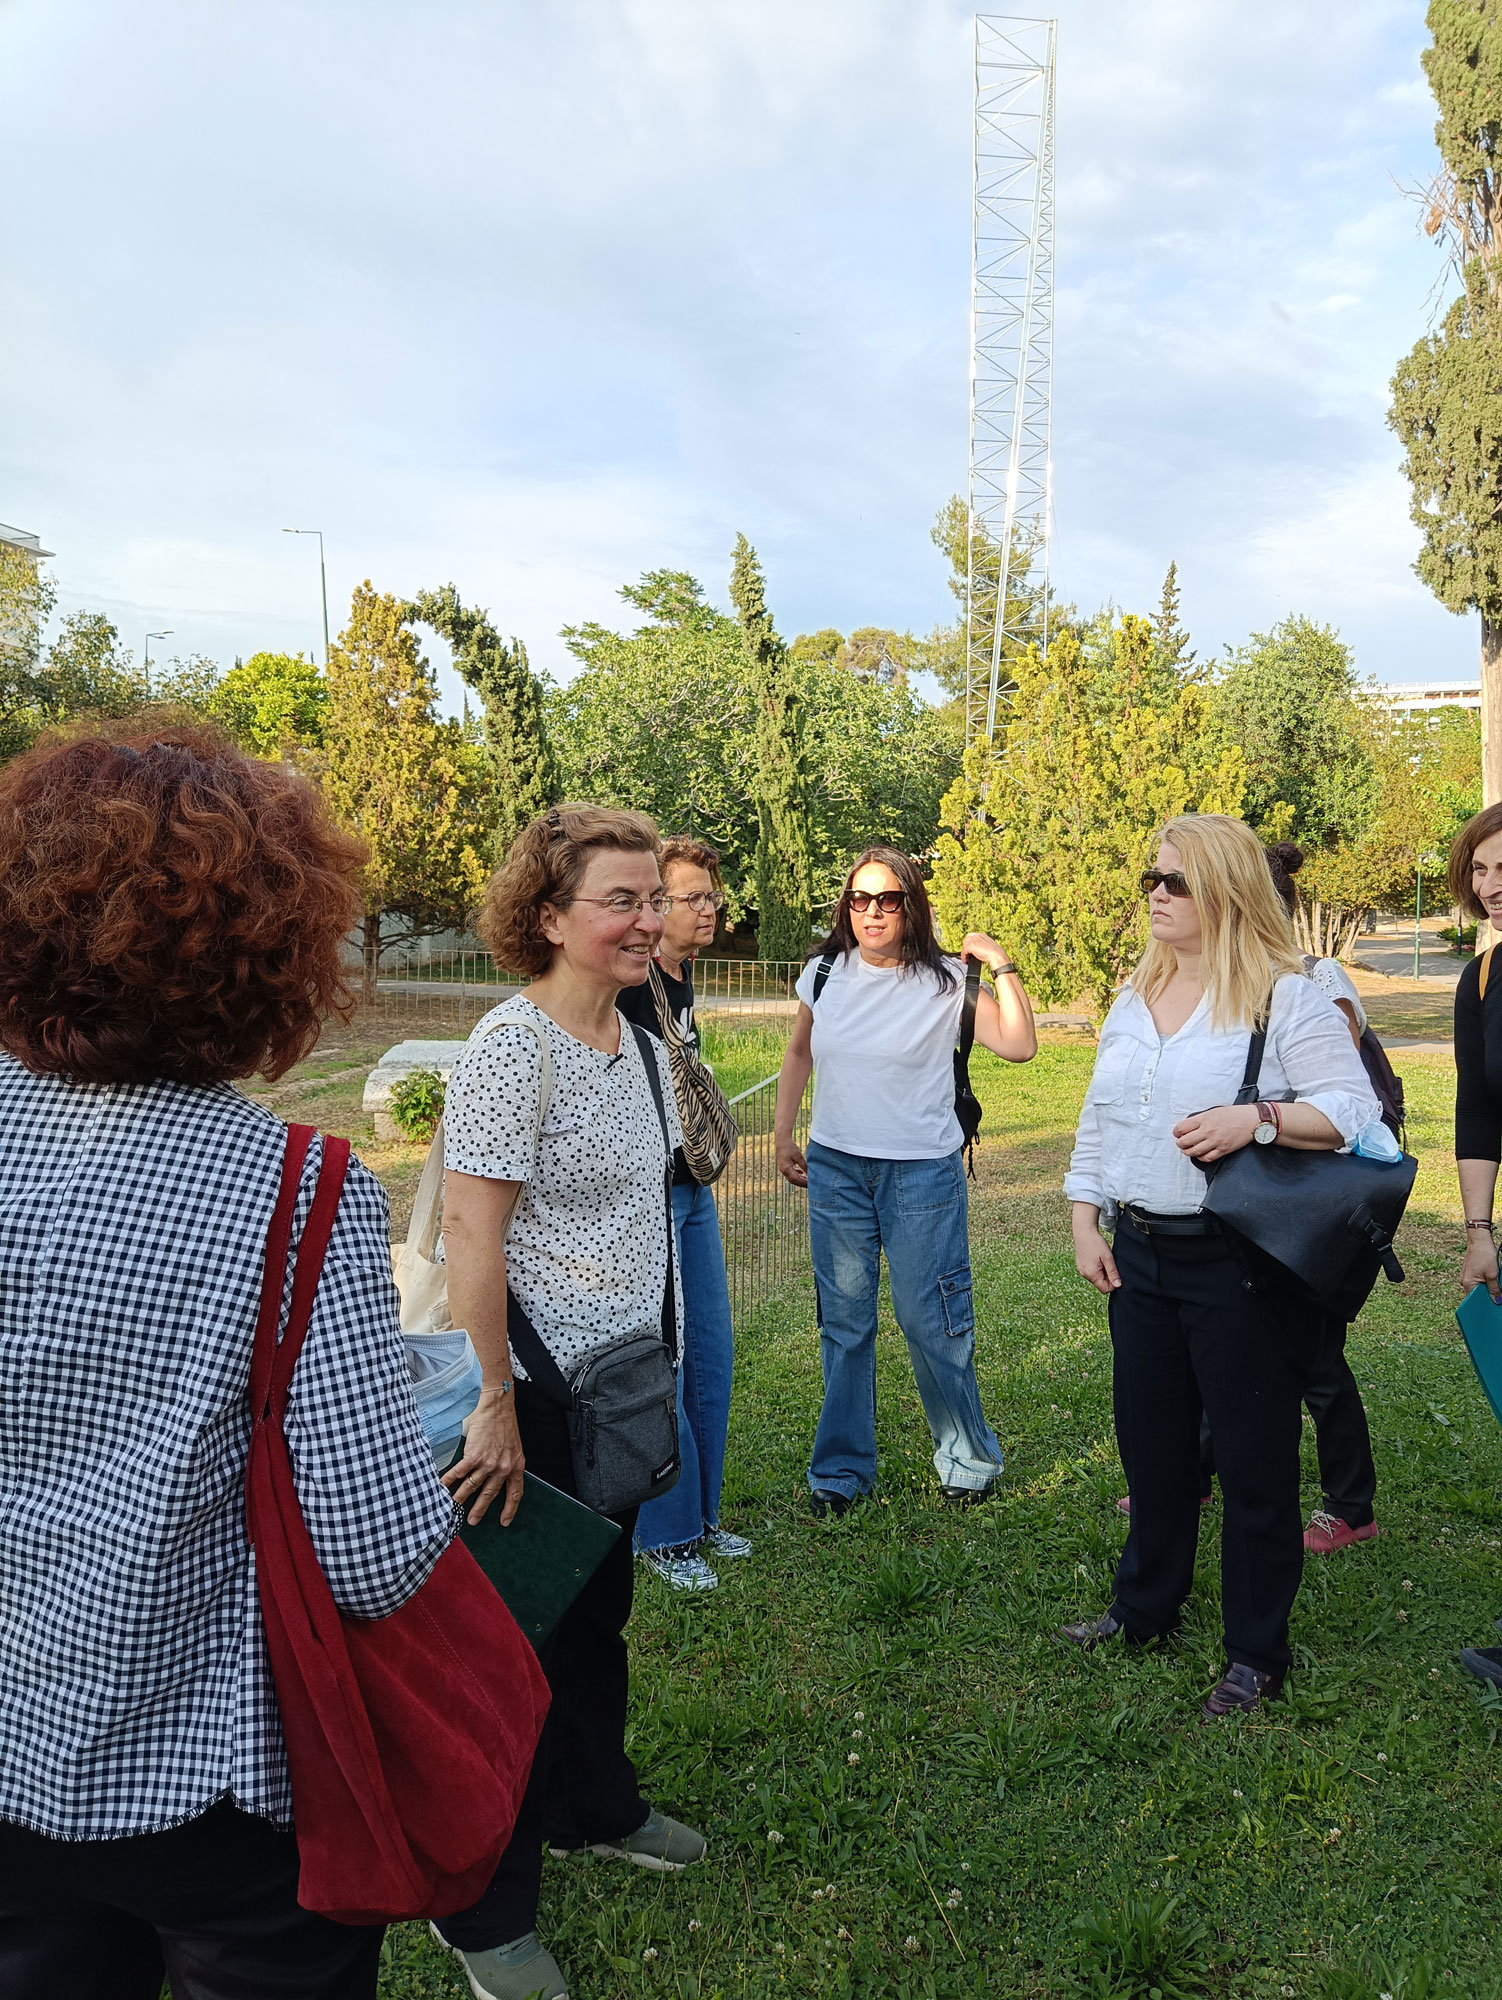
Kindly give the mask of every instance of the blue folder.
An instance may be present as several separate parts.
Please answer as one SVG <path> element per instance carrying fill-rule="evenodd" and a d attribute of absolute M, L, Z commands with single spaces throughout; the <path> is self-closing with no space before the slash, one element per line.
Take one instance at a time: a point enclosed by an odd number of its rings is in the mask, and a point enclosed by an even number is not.
<path fill-rule="evenodd" d="M 1473 1288 L 1456 1311 L 1456 1318 L 1465 1339 L 1476 1374 L 1498 1420 L 1502 1423 L 1502 1306 L 1493 1301 L 1486 1285 L 1482 1283 Z"/>

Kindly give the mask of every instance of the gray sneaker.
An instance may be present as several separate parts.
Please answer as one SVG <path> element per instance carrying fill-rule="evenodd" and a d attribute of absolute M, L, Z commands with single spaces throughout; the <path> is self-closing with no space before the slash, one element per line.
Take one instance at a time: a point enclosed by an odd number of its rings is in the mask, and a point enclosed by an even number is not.
<path fill-rule="evenodd" d="M 703 1546 L 707 1553 L 722 1558 L 746 1558 L 752 1554 L 753 1544 L 749 1539 L 717 1526 L 705 1530 Z"/>
<path fill-rule="evenodd" d="M 467 1952 L 448 1945 L 436 1925 L 429 1925 L 432 1936 L 461 1962 L 474 2000 L 568 2000 L 566 1983 L 555 1959 L 541 1944 L 535 1930 L 504 1946 L 479 1952 Z"/>
<path fill-rule="evenodd" d="M 719 1580 L 715 1572 L 698 1552 L 696 1545 L 685 1553 L 670 1549 L 643 1549 L 640 1553 L 645 1566 L 674 1589 L 695 1592 L 710 1591 L 716 1588 Z"/>
<path fill-rule="evenodd" d="M 636 1865 L 660 1872 L 676 1872 L 703 1859 L 708 1845 L 702 1835 L 653 1810 L 641 1828 L 614 1841 L 589 1844 L 589 1848 L 570 1850 L 549 1846 L 553 1858 L 563 1859 L 571 1852 L 589 1852 L 604 1857 L 625 1859 Z"/>

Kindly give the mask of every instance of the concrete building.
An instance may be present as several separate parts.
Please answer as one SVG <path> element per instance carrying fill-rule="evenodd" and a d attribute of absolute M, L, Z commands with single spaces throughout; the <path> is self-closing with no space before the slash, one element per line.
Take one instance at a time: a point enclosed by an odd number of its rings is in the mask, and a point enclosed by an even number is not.
<path fill-rule="evenodd" d="M 1458 708 L 1479 711 L 1481 704 L 1481 681 L 1477 679 L 1379 685 L 1377 690 L 1378 698 L 1398 716 L 1407 717 L 1429 714 L 1445 708 Z"/>
<path fill-rule="evenodd" d="M 37 535 L 0 523 L 0 544 L 20 550 L 37 562 L 49 558 L 54 552 L 43 549 Z"/>

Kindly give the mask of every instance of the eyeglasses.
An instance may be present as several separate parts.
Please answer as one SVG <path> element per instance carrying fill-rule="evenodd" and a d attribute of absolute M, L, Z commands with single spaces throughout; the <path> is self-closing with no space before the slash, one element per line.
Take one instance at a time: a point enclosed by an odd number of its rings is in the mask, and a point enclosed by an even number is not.
<path fill-rule="evenodd" d="M 724 893 L 719 891 L 693 892 L 682 896 L 668 896 L 661 907 L 667 911 L 680 903 L 695 913 L 702 913 L 709 910 L 718 911 L 724 907 L 727 899 Z"/>
<path fill-rule="evenodd" d="M 873 903 L 884 914 L 895 914 L 903 909 L 907 892 L 902 889 L 877 892 L 850 891 L 847 898 L 849 910 L 854 914 L 865 914 Z"/>
<path fill-rule="evenodd" d="M 1143 872 L 1140 879 L 1142 890 L 1149 895 L 1161 885 L 1171 898 L 1189 898 L 1192 893 L 1185 875 L 1179 871 L 1164 871 L 1154 868 Z"/>
<path fill-rule="evenodd" d="M 608 898 L 572 897 L 569 902 L 581 902 L 593 904 L 606 910 L 614 916 L 623 917 L 638 915 L 645 905 L 655 914 L 662 915 L 670 908 L 673 899 L 660 889 L 644 898 L 620 891 Z"/>

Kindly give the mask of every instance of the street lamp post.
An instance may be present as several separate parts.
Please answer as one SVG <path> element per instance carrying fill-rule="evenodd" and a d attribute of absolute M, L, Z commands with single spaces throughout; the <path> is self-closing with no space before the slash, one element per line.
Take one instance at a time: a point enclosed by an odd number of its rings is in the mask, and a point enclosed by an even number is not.
<path fill-rule="evenodd" d="M 326 579 L 323 538 L 321 531 L 296 528 L 284 528 L 283 532 L 299 535 L 311 535 L 317 537 L 319 544 L 320 574 L 322 605 L 324 654 L 323 663 L 327 669 L 329 648 Z"/>
<path fill-rule="evenodd" d="M 153 640 L 173 636 L 172 628 L 160 631 L 150 632 L 146 636 L 145 641 L 143 669 L 146 694 L 150 695 L 150 645 Z"/>

